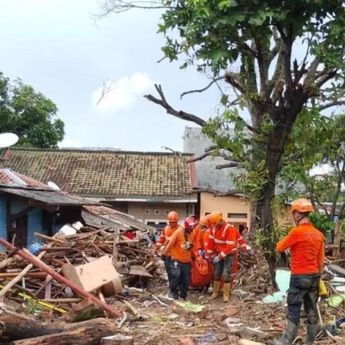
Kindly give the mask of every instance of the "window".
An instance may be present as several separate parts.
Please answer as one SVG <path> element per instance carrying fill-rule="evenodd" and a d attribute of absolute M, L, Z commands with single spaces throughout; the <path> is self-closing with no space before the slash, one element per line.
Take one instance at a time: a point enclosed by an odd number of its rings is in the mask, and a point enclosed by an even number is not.
<path fill-rule="evenodd" d="M 154 212 L 155 215 L 160 215 L 160 213 L 161 213 L 159 209 L 155 209 Z"/>
<path fill-rule="evenodd" d="M 145 212 L 144 210 L 145 215 L 150 215 L 150 209 L 145 209 Z"/>
<path fill-rule="evenodd" d="M 161 219 L 159 220 L 155 220 L 149 219 L 151 220 L 147 220 L 144 222 L 148 225 L 155 227 L 155 228 L 160 230 L 164 228 L 167 224 L 167 222 L 166 221 Z"/>
<path fill-rule="evenodd" d="M 247 213 L 228 213 L 228 217 L 229 219 L 238 218 L 247 218 Z"/>

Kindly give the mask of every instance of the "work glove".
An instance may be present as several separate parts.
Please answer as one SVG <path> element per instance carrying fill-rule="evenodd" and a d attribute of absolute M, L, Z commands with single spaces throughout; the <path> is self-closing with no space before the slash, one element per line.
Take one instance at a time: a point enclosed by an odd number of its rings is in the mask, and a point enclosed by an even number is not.
<path fill-rule="evenodd" d="M 199 248 L 198 253 L 201 257 L 204 257 L 205 255 L 205 251 L 201 249 L 200 250 Z"/>
<path fill-rule="evenodd" d="M 167 246 L 161 245 L 158 250 L 158 255 L 161 256 L 162 256 L 164 251 L 166 247 Z"/>
<path fill-rule="evenodd" d="M 251 246 L 247 244 L 246 247 L 243 252 L 249 254 L 250 256 L 254 255 L 254 252 Z"/>

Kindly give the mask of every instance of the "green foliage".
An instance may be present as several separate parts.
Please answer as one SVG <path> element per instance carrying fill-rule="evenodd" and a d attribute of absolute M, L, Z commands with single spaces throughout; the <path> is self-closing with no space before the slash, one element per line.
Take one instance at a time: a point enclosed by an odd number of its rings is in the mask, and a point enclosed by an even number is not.
<path fill-rule="evenodd" d="M 335 227 L 335 223 L 334 222 L 329 220 L 327 216 L 316 212 L 315 212 L 311 214 L 309 218 L 315 227 L 324 233 L 325 236 L 327 233 L 331 233 L 333 232 Z"/>
<path fill-rule="evenodd" d="M 210 118 L 203 130 L 215 144 L 214 154 L 222 156 L 234 166 L 242 168 L 243 173 L 237 180 L 239 187 L 256 202 L 257 232 L 264 249 L 273 254 L 274 250 L 273 242 L 277 236 L 272 215 L 272 202 L 275 198 L 276 184 L 284 181 L 286 199 L 297 183 L 306 185 L 305 181 L 310 181 L 305 173 L 319 161 L 336 159 L 341 135 L 334 136 L 330 128 L 331 120 L 321 115 L 320 111 L 331 103 L 345 103 L 344 81 L 345 57 L 345 9 L 344 2 L 339 0 L 303 0 L 299 1 L 251 0 L 174 0 L 164 3 L 166 7 L 158 29 L 167 39 L 162 53 L 171 61 L 181 59 L 183 68 L 191 66 L 212 76 L 222 83 L 221 110 L 218 116 Z M 177 117 L 200 123 L 184 112 L 176 112 Z M 157 101 L 169 112 L 170 106 L 160 93 L 161 99 Z M 128 7 L 143 7 L 142 2 L 130 1 Z M 325 147 L 331 148 L 327 156 Z"/>
<path fill-rule="evenodd" d="M 330 208 L 333 212 L 327 212 L 324 217 L 332 220 L 335 214 L 339 214 L 339 204 L 344 203 L 344 195 L 341 191 L 341 184 L 345 182 L 344 166 L 345 162 L 345 153 L 343 144 L 345 139 L 345 116 L 341 115 L 325 117 L 320 115 L 316 109 L 311 109 L 302 113 L 297 120 L 292 133 L 286 147 L 284 158 L 280 175 L 289 185 L 289 193 L 285 193 L 286 200 L 290 200 L 296 197 L 302 188 L 306 189 L 304 194 L 314 201 L 319 207 L 323 208 L 323 202 L 329 202 L 335 206 Z M 309 169 L 318 164 L 327 164 L 331 171 L 327 174 L 316 176 L 310 176 Z M 340 214 L 341 218 L 345 215 Z"/>
<path fill-rule="evenodd" d="M 169 3 L 169 8 L 162 16 L 162 21 L 159 26 L 159 31 L 168 36 L 167 43 L 163 50 L 168 48 L 169 53 L 165 55 L 174 61 L 180 53 L 188 53 L 195 60 L 201 59 L 204 65 L 210 67 L 216 74 L 222 69 L 226 69 L 229 63 L 233 63 L 248 53 L 248 43 L 255 36 L 264 44 L 269 45 L 274 33 L 274 27 L 290 28 L 294 39 L 301 37 L 308 40 L 311 51 L 330 67 L 338 67 L 343 60 L 344 18 L 344 9 L 342 1 L 328 1 L 324 0 L 316 1 L 294 1 L 278 2 L 273 0 L 259 1 L 193 0 L 180 1 L 176 0 Z M 172 41 L 169 37 L 173 31 L 177 33 L 178 38 Z"/>
<path fill-rule="evenodd" d="M 1 73 L 0 74 L 0 132 L 15 132 L 20 138 L 18 145 L 30 147 L 53 148 L 64 138 L 64 124 L 61 119 L 56 119 L 57 109 L 56 105 L 50 100 L 40 93 L 37 93 L 31 86 L 25 85 L 19 80 L 13 83 Z"/>

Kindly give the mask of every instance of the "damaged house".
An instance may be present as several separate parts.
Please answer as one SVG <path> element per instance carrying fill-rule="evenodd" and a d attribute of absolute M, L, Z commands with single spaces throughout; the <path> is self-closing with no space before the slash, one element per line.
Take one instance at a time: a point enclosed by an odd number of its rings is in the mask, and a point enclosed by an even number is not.
<path fill-rule="evenodd" d="M 192 158 L 192 154 L 155 152 L 136 152 L 112 150 L 54 149 L 38 149 L 10 148 L 2 156 L 6 161 L 6 167 L 46 183 L 51 181 L 58 185 L 64 191 L 99 202 L 103 202 L 122 212 L 130 215 L 146 224 L 160 228 L 166 224 L 166 215 L 171 210 L 178 211 L 182 219 L 192 213 L 199 213 L 197 194 L 193 193 L 194 182 L 194 163 L 187 162 Z"/>
<path fill-rule="evenodd" d="M 35 241 L 35 232 L 51 236 L 66 224 L 71 224 L 80 221 L 84 224 L 100 228 L 106 226 L 110 228 L 125 232 L 139 230 L 143 232 L 148 232 L 151 228 L 143 224 L 132 217 L 105 206 L 99 205 L 97 201 L 84 198 L 66 193 L 34 179 L 16 172 L 8 168 L 0 169 L 0 237 L 4 238 L 13 243 L 20 248 L 28 246 Z"/>

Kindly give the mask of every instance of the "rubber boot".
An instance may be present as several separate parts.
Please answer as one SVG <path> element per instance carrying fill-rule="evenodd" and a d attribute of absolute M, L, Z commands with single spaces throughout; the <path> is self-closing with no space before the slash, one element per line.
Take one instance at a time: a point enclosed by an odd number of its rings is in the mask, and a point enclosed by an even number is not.
<path fill-rule="evenodd" d="M 223 301 L 225 302 L 229 302 L 230 300 L 230 283 L 224 283 L 223 288 Z"/>
<path fill-rule="evenodd" d="M 318 324 L 309 324 L 308 322 L 307 327 L 307 332 L 306 341 L 306 345 L 312 345 L 316 339 L 317 335 L 320 330 L 320 325 Z"/>
<path fill-rule="evenodd" d="M 293 342 L 297 335 L 298 327 L 297 325 L 292 322 L 289 319 L 286 327 L 283 333 L 279 339 L 275 340 L 272 342 L 270 342 L 270 345 L 292 345 Z"/>
<path fill-rule="evenodd" d="M 219 281 L 213 281 L 213 292 L 212 290 L 211 300 L 213 300 L 217 298 L 219 294 L 220 287 L 220 283 L 222 282 Z"/>

